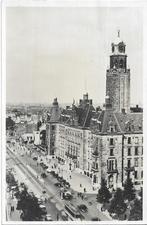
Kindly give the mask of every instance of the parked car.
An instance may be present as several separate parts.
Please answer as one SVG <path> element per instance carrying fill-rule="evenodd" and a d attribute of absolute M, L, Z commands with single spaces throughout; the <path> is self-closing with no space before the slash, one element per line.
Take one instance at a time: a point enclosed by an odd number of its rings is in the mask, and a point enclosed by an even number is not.
<path fill-rule="evenodd" d="M 35 156 L 34 155 L 33 160 L 37 160 L 38 158 L 39 157 Z"/>
<path fill-rule="evenodd" d="M 65 193 L 64 191 L 63 198 L 66 200 L 71 200 L 73 196 L 72 196 L 71 192 L 67 191 Z"/>
<path fill-rule="evenodd" d="M 67 189 L 71 187 L 70 186 L 69 182 L 65 182 L 65 184 L 64 184 Z"/>
<path fill-rule="evenodd" d="M 41 176 L 42 178 L 46 178 L 47 177 L 46 173 L 42 173 Z"/>
<path fill-rule="evenodd" d="M 44 164 L 43 163 L 43 167 L 42 165 L 43 169 L 48 169 L 48 166 Z"/>
<path fill-rule="evenodd" d="M 60 183 L 61 182 L 63 181 L 63 177 L 59 177 L 58 175 L 57 179 Z"/>
<path fill-rule="evenodd" d="M 55 186 L 59 187 L 63 187 L 62 183 L 58 182 L 54 184 Z"/>
<path fill-rule="evenodd" d="M 80 204 L 82 205 L 78 205 L 78 207 L 80 211 L 85 213 L 86 211 L 87 213 L 88 209 L 86 205 L 84 204 Z"/>

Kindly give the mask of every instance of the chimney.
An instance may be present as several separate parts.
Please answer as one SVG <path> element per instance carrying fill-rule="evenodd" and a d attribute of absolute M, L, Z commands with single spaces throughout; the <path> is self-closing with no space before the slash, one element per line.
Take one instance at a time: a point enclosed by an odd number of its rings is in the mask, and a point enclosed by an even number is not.
<path fill-rule="evenodd" d="M 124 115 L 125 113 L 125 108 L 122 108 L 121 111 Z"/>

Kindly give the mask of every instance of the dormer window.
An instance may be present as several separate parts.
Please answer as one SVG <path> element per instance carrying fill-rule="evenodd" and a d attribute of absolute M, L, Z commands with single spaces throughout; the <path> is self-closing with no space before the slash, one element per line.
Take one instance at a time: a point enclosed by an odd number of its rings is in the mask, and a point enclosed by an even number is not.
<path fill-rule="evenodd" d="M 113 132 L 114 132 L 114 128 L 112 127 L 110 127 L 110 131 Z"/>

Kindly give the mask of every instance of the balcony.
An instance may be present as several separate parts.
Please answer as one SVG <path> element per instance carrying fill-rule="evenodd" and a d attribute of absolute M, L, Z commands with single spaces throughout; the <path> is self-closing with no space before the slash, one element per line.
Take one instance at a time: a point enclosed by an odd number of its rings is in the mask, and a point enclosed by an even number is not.
<path fill-rule="evenodd" d="M 93 165 L 91 169 L 93 172 L 99 172 L 98 168 L 95 168 Z"/>
<path fill-rule="evenodd" d="M 118 170 L 116 169 L 107 169 L 107 173 L 111 174 L 118 173 Z"/>
<path fill-rule="evenodd" d="M 95 151 L 93 152 L 92 153 L 92 157 L 97 158 L 99 157 L 99 153 Z"/>
<path fill-rule="evenodd" d="M 65 154 L 68 158 L 75 159 L 76 161 L 77 157 L 76 155 L 69 154 L 71 153 L 66 152 Z"/>
<path fill-rule="evenodd" d="M 125 170 L 128 172 L 134 171 L 134 166 L 132 167 L 125 167 Z"/>

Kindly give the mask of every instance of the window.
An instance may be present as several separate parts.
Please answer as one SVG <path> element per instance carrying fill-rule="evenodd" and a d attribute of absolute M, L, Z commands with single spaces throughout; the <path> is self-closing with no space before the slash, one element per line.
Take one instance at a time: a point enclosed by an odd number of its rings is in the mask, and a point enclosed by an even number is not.
<path fill-rule="evenodd" d="M 141 166 L 143 166 L 143 158 L 141 158 Z"/>
<path fill-rule="evenodd" d="M 135 155 L 138 155 L 138 147 L 135 147 Z"/>
<path fill-rule="evenodd" d="M 128 144 L 131 144 L 131 137 L 128 137 Z"/>
<path fill-rule="evenodd" d="M 96 169 L 98 169 L 98 163 L 96 163 L 95 166 Z"/>
<path fill-rule="evenodd" d="M 138 144 L 139 140 L 138 137 L 135 137 L 135 144 Z"/>
<path fill-rule="evenodd" d="M 114 154 L 113 149 L 110 149 L 110 156 L 113 156 Z"/>
<path fill-rule="evenodd" d="M 135 158 L 134 161 L 134 166 L 137 167 L 138 167 L 138 158 Z"/>
<path fill-rule="evenodd" d="M 113 138 L 110 138 L 110 145 L 114 145 L 114 141 Z"/>
<path fill-rule="evenodd" d="M 128 156 L 131 156 L 131 148 L 128 148 Z"/>
<path fill-rule="evenodd" d="M 114 130 L 113 126 L 112 128 L 111 126 L 110 131 L 113 132 Z"/>
<path fill-rule="evenodd" d="M 109 171 L 111 171 L 115 170 L 116 165 L 115 164 L 115 160 L 108 160 L 107 163 L 107 167 Z"/>
<path fill-rule="evenodd" d="M 130 168 L 131 166 L 131 160 L 129 158 L 127 162 L 127 167 Z"/>
<path fill-rule="evenodd" d="M 138 179 L 138 171 L 135 171 L 135 179 Z"/>
<path fill-rule="evenodd" d="M 52 126 L 52 130 L 55 130 L 55 126 L 53 124 Z"/>

